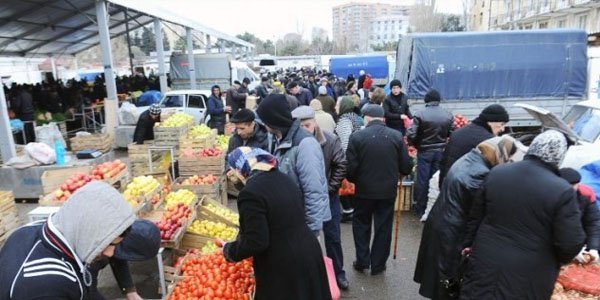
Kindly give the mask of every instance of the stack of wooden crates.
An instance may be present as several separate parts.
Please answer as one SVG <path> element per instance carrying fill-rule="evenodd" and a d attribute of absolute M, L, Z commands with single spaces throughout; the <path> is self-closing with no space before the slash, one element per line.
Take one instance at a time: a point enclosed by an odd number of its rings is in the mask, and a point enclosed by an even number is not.
<path fill-rule="evenodd" d="M 149 159 L 150 157 L 149 148 L 154 144 L 152 140 L 150 140 L 141 145 L 133 143 L 128 145 L 128 156 L 131 168 L 131 176 L 135 177 L 148 174 L 150 172 Z M 153 154 L 152 158 L 154 165 L 158 165 L 161 158 L 159 154 Z"/>
<path fill-rule="evenodd" d="M 18 228 L 21 224 L 18 215 L 17 210 L 12 191 L 0 191 L 0 247 L 1 247 L 14 229 Z"/>
<path fill-rule="evenodd" d="M 108 134 L 94 134 L 87 136 L 76 136 L 70 139 L 70 143 L 71 151 L 76 152 L 83 150 L 90 149 L 95 149 L 101 152 L 105 153 L 109 152 L 112 148 L 113 144 L 113 138 Z"/>

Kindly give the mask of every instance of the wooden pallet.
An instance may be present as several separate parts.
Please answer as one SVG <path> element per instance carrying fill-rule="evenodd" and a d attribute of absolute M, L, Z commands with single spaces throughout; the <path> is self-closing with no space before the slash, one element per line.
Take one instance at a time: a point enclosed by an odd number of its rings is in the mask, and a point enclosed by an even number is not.
<path fill-rule="evenodd" d="M 108 134 L 93 134 L 89 136 L 76 136 L 70 139 L 70 146 L 72 151 L 75 152 L 88 149 L 95 149 L 105 153 L 110 151 L 113 147 L 114 139 Z"/>

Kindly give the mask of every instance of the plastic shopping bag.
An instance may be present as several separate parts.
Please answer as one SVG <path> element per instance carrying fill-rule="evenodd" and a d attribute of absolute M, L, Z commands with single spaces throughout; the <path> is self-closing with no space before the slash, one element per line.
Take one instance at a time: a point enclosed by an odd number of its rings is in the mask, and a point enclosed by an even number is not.
<path fill-rule="evenodd" d="M 129 102 L 123 102 L 120 107 L 118 111 L 118 116 L 119 124 L 122 125 L 136 125 L 139 117 L 139 114 L 136 106 Z"/>
<path fill-rule="evenodd" d="M 43 164 L 53 164 L 56 160 L 56 153 L 54 149 L 44 143 L 28 143 L 24 149 L 28 156 L 34 160 Z"/>
<path fill-rule="evenodd" d="M 324 261 L 327 273 L 328 281 L 332 298 L 332 300 L 339 300 L 341 296 L 339 288 L 337 285 L 336 277 L 332 261 L 329 257 L 325 256 L 324 257 Z"/>
<path fill-rule="evenodd" d="M 52 122 L 42 126 L 37 126 L 35 129 L 36 141 L 39 143 L 43 143 L 47 145 L 53 149 L 56 141 L 60 141 L 63 147 L 66 148 L 66 144 L 64 139 L 56 123 Z"/>
<path fill-rule="evenodd" d="M 354 196 L 355 194 L 355 185 L 347 180 L 348 179 L 343 179 L 341 186 L 339 190 L 339 195 L 342 196 Z"/>

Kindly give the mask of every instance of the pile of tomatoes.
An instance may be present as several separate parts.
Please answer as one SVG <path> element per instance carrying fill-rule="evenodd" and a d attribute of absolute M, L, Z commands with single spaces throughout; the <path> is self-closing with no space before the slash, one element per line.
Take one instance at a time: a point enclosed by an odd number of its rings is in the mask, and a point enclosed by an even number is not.
<path fill-rule="evenodd" d="M 203 300 L 247 300 L 255 287 L 255 283 L 253 275 L 252 260 L 248 259 L 238 263 L 230 263 L 226 261 L 221 250 L 210 255 L 204 256 L 188 255 L 181 266 L 182 274 L 182 280 L 177 284 L 168 300 L 190 300 L 194 299 Z"/>

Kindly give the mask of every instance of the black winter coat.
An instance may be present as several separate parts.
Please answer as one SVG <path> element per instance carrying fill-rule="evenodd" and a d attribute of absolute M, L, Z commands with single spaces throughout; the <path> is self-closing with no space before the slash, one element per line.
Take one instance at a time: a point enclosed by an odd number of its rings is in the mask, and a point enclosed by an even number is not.
<path fill-rule="evenodd" d="M 441 187 L 446 174 L 452 165 L 461 157 L 470 151 L 483 141 L 495 137 L 487 124 L 479 119 L 475 119 L 468 125 L 453 132 L 450 136 L 448 144 L 446 146 L 440 166 L 439 186 Z"/>
<path fill-rule="evenodd" d="M 284 299 L 313 300 L 330 300 L 331 296 L 325 267 L 320 247 L 316 238 L 307 225 L 304 216 L 304 205 L 300 190 L 290 177 L 277 170 L 266 172 L 258 172 L 249 178 L 247 185 L 240 191 L 237 205 L 240 215 L 240 232 L 236 241 L 224 245 L 224 255 L 228 260 L 237 261 L 252 257 L 256 282 L 256 300 Z"/>
<path fill-rule="evenodd" d="M 346 155 L 342 148 L 340 138 L 331 132 L 317 128 L 315 136 L 317 140 L 320 144 L 322 149 L 325 162 L 325 169 L 328 182 L 328 189 L 330 195 L 337 193 L 341 185 L 342 180 L 345 178 L 347 169 Z"/>
<path fill-rule="evenodd" d="M 136 144 L 143 144 L 145 140 L 153 140 L 154 138 L 153 130 L 155 122 L 160 122 L 160 117 L 154 121 L 150 115 L 149 110 L 147 110 L 141 114 L 139 118 L 134 131 L 133 140 Z"/>
<path fill-rule="evenodd" d="M 400 132 L 389 128 L 381 121 L 377 120 L 373 120 L 363 129 L 356 132 L 351 135 L 346 153 L 348 164 L 348 172 L 347 177 L 349 181 L 355 183 L 356 197 L 364 199 L 386 199 L 395 198 L 397 193 L 397 186 L 400 173 L 405 175 L 410 174 L 413 164 L 407 152 L 407 147 Z"/>
<path fill-rule="evenodd" d="M 442 187 L 440 194 L 431 211 L 423 230 L 417 260 L 414 277 L 414 281 L 421 284 L 419 292 L 422 296 L 432 299 L 450 299 L 447 295 L 445 289 L 440 282 L 444 280 L 458 279 L 458 272 L 461 260 L 462 242 L 466 236 L 468 218 L 472 203 L 477 195 L 485 177 L 489 172 L 491 166 L 477 150 L 472 150 L 453 165 Z"/>
<path fill-rule="evenodd" d="M 402 114 L 406 115 L 410 118 L 413 117 L 410 111 L 408 103 L 408 97 L 404 93 L 400 93 L 397 97 L 390 93 L 385 99 L 383 103 L 383 109 L 384 107 L 386 125 L 391 128 L 404 132 L 405 128 L 404 123 L 401 117 Z"/>
<path fill-rule="evenodd" d="M 536 157 L 526 156 L 524 161 L 497 166 L 489 172 L 483 185 L 482 196 L 483 218 L 477 232 L 472 248 L 471 260 L 461 291 L 461 299 L 549 299 L 551 295 L 561 265 L 569 262 L 578 254 L 585 242 L 585 235 L 581 223 L 581 215 L 572 186 L 560 177 L 556 168 L 543 162 Z"/>
<path fill-rule="evenodd" d="M 236 132 L 232 135 L 229 141 L 227 152 L 227 154 L 231 153 L 234 150 L 239 147 L 244 146 L 262 149 L 269 152 L 269 144 L 268 133 L 266 129 L 261 125 L 255 122 L 255 126 L 254 133 L 248 140 L 244 142 L 240 136 Z"/>

